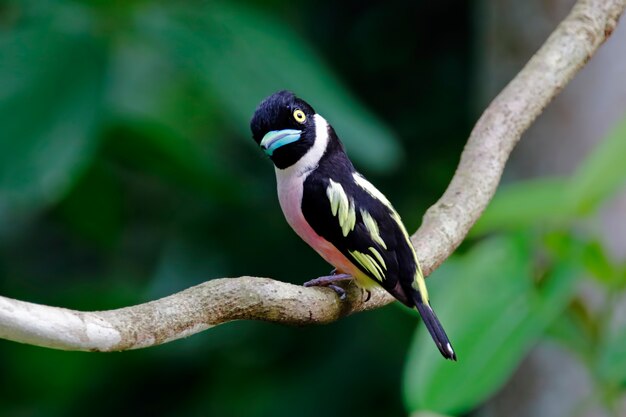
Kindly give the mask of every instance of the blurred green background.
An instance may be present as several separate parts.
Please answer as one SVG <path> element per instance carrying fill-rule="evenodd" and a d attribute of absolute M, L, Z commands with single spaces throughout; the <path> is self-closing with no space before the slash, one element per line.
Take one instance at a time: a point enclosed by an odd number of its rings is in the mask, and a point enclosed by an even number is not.
<path fill-rule="evenodd" d="M 289 88 L 308 101 L 334 125 L 357 166 L 393 201 L 410 231 L 417 229 L 423 211 L 441 195 L 454 171 L 461 149 L 480 110 L 472 96 L 481 19 L 473 2 L 343 1 L 147 2 L 149 1 L 0 1 L 0 294 L 33 302 L 86 310 L 110 309 L 148 301 L 213 278 L 253 275 L 299 283 L 328 272 L 330 267 L 294 235 L 285 222 L 277 202 L 273 167 L 251 140 L 248 123 L 259 100 L 277 90 Z M 181 341 L 139 351 L 107 354 L 53 351 L 0 340 L 0 416 L 313 416 L 403 416 L 426 410 L 452 416 L 471 414 L 506 382 L 538 340 L 552 339 L 574 353 L 594 376 L 603 405 L 610 410 L 626 384 L 626 362 L 619 353 L 625 341 L 623 329 L 604 325 L 626 284 L 626 265 L 608 256 L 593 227 L 577 227 L 623 186 L 626 170 L 620 156 L 626 154 L 626 125 L 620 124 L 570 177 L 509 181 L 458 253 L 429 279 L 432 300 L 459 353 L 458 365 L 443 361 L 414 316 L 395 305 L 350 317 L 328 326 L 293 328 L 254 322 L 231 323 Z M 576 289 L 582 280 L 592 282 L 611 296 L 600 311 L 587 310 Z"/>

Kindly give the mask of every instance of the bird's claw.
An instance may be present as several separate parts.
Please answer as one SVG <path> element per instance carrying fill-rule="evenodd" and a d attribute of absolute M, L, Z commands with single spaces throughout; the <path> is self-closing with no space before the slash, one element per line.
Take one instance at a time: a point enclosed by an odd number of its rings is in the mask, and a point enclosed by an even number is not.
<path fill-rule="evenodd" d="M 332 289 L 336 292 L 339 297 L 339 299 L 343 301 L 344 300 L 346 299 L 346 292 L 343 288 L 333 284 L 328 284 L 327 287 Z"/>
<path fill-rule="evenodd" d="M 316 286 L 327 287 L 333 289 L 337 294 L 341 300 L 346 300 L 346 291 L 335 283 L 352 279 L 351 275 L 347 274 L 334 274 L 332 275 L 319 277 L 312 280 L 308 281 L 303 284 L 304 287 L 311 287 Z"/>

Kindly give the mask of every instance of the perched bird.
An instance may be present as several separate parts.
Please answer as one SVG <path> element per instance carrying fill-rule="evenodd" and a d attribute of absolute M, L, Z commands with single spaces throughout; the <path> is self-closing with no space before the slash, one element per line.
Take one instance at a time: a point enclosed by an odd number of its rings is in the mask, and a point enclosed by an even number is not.
<path fill-rule="evenodd" d="M 287 221 L 297 234 L 335 268 L 335 274 L 310 281 L 306 285 L 320 285 L 333 287 L 343 299 L 345 292 L 333 282 L 352 277 L 360 287 L 367 289 L 377 285 L 381 286 L 402 303 L 418 311 L 438 348 L 445 358 L 456 360 L 456 355 L 445 332 L 430 305 L 424 278 L 408 234 L 398 214 L 384 195 L 355 170 L 333 128 L 307 103 L 288 91 L 280 91 L 268 97 L 260 103 L 251 121 L 252 137 L 274 163 L 279 201 Z"/>

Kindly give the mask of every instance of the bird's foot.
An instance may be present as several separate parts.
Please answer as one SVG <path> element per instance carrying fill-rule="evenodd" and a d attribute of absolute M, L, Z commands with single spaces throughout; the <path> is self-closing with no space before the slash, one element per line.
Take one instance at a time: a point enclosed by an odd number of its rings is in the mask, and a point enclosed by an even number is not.
<path fill-rule="evenodd" d="M 346 297 L 346 291 L 335 283 L 343 281 L 347 281 L 352 279 L 352 276 L 348 274 L 334 274 L 332 275 L 319 277 L 304 283 L 304 287 L 309 287 L 318 286 L 327 287 L 332 289 L 336 292 L 340 299 L 340 300 L 344 300 Z"/>
<path fill-rule="evenodd" d="M 340 300 L 342 300 L 342 301 L 346 299 L 346 292 L 342 287 L 332 284 L 328 284 L 327 287 L 330 288 L 335 291 L 337 295 L 338 295 Z"/>
<path fill-rule="evenodd" d="M 335 274 L 331 275 L 319 277 L 306 282 L 303 284 L 305 287 L 318 286 L 329 286 L 337 282 L 352 280 L 352 276 L 348 274 Z"/>

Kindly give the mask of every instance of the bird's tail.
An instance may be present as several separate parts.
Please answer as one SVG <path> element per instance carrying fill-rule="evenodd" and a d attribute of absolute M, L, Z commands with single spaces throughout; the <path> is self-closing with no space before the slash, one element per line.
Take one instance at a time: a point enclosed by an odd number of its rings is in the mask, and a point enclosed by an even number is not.
<path fill-rule="evenodd" d="M 423 300 L 421 293 L 417 290 L 413 289 L 412 296 L 416 308 L 420 314 L 425 325 L 438 348 L 443 356 L 447 359 L 456 361 L 457 359 L 456 354 L 442 326 L 435 313 L 429 304 Z"/>

